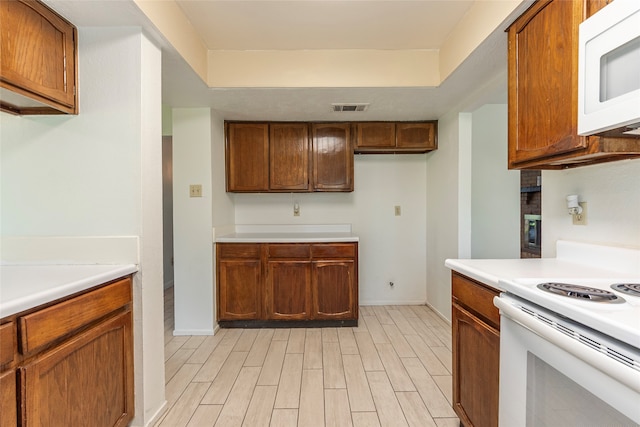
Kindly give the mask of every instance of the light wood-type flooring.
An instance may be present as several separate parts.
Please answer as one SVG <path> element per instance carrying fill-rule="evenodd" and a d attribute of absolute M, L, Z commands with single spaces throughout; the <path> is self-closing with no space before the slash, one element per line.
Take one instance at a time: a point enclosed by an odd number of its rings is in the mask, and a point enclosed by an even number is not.
<path fill-rule="evenodd" d="M 307 426 L 458 427 L 459 422 L 451 406 L 451 327 L 426 306 L 360 306 L 359 327 L 331 328 L 250 329 L 221 329 L 213 336 L 173 336 L 173 296 L 170 289 L 165 297 L 165 365 L 167 410 L 155 425 L 160 427 Z"/>

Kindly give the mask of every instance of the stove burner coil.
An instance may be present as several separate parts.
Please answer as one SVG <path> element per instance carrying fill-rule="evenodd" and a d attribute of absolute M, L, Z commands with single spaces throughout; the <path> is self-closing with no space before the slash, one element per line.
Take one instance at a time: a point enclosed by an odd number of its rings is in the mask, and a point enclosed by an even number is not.
<path fill-rule="evenodd" d="M 611 285 L 611 289 L 633 296 L 640 297 L 640 283 L 619 283 Z"/>
<path fill-rule="evenodd" d="M 537 286 L 539 289 L 559 295 L 585 301 L 608 303 L 620 303 L 625 302 L 623 298 L 619 297 L 612 292 L 605 290 L 587 287 L 586 286 L 561 283 L 550 282 L 548 283 L 542 283 Z"/>

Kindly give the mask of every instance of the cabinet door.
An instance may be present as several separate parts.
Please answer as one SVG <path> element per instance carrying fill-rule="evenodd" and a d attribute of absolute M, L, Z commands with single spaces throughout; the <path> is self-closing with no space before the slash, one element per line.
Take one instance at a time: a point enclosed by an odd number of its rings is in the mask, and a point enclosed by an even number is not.
<path fill-rule="evenodd" d="M 452 311 L 453 359 L 453 392 L 454 408 L 462 423 L 466 426 L 490 427 L 498 425 L 499 365 L 499 331 L 489 326 L 457 304 L 453 304 Z"/>
<path fill-rule="evenodd" d="M 313 191 L 353 191 L 353 173 L 354 155 L 351 143 L 350 123 L 320 124 L 312 124 L 313 154 Z"/>
<path fill-rule="evenodd" d="M 418 123 L 396 123 L 396 144 L 397 148 L 410 149 L 416 149 L 433 150 L 437 148 L 436 133 L 436 124 L 433 122 L 422 122 Z"/>
<path fill-rule="evenodd" d="M 269 187 L 269 138 L 268 123 L 228 123 L 227 128 L 226 157 L 227 191 L 234 192 L 255 192 L 268 191 Z"/>
<path fill-rule="evenodd" d="M 311 306 L 311 261 L 279 260 L 277 261 L 268 261 L 268 271 L 266 304 L 267 310 L 266 316 L 268 319 L 295 320 L 304 320 L 310 318 Z"/>
<path fill-rule="evenodd" d="M 578 24 L 585 18 L 584 1 L 565 1 L 553 0 L 537 2 L 509 28 L 509 166 L 513 167 L 520 163 L 537 159 L 547 158 L 582 149 L 587 146 L 587 137 L 577 136 L 577 73 Z"/>
<path fill-rule="evenodd" d="M 85 331 L 74 338 L 38 357 L 33 362 L 20 369 L 24 386 L 25 416 L 24 425 L 28 427 L 51 426 L 78 426 L 90 424 L 96 427 L 126 426 L 133 417 L 134 405 L 133 382 L 132 317 L 130 310 Z"/>
<path fill-rule="evenodd" d="M 269 148 L 270 152 L 269 186 L 270 190 L 280 191 L 284 190 L 291 191 L 309 191 L 309 144 L 308 127 L 306 123 L 271 123 L 270 128 Z"/>
<path fill-rule="evenodd" d="M 396 124 L 393 122 L 363 122 L 355 124 L 356 134 L 356 148 L 389 149 L 395 148 L 396 142 Z"/>
<path fill-rule="evenodd" d="M 322 260 L 320 261 L 313 261 L 312 284 L 313 302 L 313 318 L 318 319 L 357 319 L 357 299 L 355 262 L 352 260 Z"/>
<path fill-rule="evenodd" d="M 0 1 L 0 64 L 0 86 L 11 89 L 20 94 L 44 103 L 67 113 L 77 114 L 76 103 L 76 29 L 40 2 L 26 0 Z"/>
<path fill-rule="evenodd" d="M 261 289 L 263 285 L 262 274 L 262 265 L 260 259 L 253 260 L 249 259 L 243 260 L 223 260 L 219 261 L 218 296 L 218 320 L 228 320 L 259 319 L 261 315 Z"/>
<path fill-rule="evenodd" d="M 17 416 L 17 408 L 16 371 L 12 369 L 4 373 L 0 374 L 0 427 L 15 427 L 18 425 Z"/>

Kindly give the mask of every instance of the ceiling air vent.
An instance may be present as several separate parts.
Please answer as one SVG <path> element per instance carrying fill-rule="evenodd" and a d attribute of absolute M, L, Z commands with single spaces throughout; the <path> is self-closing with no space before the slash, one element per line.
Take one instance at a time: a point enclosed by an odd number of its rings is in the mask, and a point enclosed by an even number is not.
<path fill-rule="evenodd" d="M 367 110 L 370 104 L 368 103 L 348 103 L 350 104 L 342 103 L 339 104 L 335 102 L 332 106 L 332 112 L 362 112 Z"/>

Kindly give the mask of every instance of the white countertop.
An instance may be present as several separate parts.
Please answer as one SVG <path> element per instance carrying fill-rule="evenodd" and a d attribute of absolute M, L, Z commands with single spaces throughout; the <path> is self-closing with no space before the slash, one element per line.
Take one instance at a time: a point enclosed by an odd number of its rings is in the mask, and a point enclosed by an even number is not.
<path fill-rule="evenodd" d="M 577 279 L 583 277 L 609 279 L 626 278 L 630 275 L 606 269 L 590 267 L 577 263 L 555 258 L 542 258 L 540 259 L 449 259 L 445 261 L 445 266 L 466 276 L 493 287 L 498 290 L 504 291 L 498 281 L 527 278 L 534 279 L 540 279 L 539 281 L 563 279 Z"/>
<path fill-rule="evenodd" d="M 351 232 L 351 226 L 347 224 L 333 224 L 331 225 L 239 225 L 235 226 L 235 232 L 222 235 L 215 237 L 215 242 L 240 243 L 299 243 L 306 242 L 311 243 L 334 242 L 358 242 L 359 238 Z"/>
<path fill-rule="evenodd" d="M 90 288 L 115 279 L 134 273 L 138 270 L 136 264 L 112 265 L 4 265 L 0 266 L 0 318 L 8 316 Z"/>
<path fill-rule="evenodd" d="M 587 278 L 594 279 L 626 279 L 640 276 L 640 252 L 636 249 L 612 247 L 560 240 L 556 245 L 557 258 L 525 259 L 449 259 L 445 260 L 445 266 L 462 274 L 500 290 L 504 290 L 499 283 L 500 280 L 533 279 L 550 280 Z"/>

